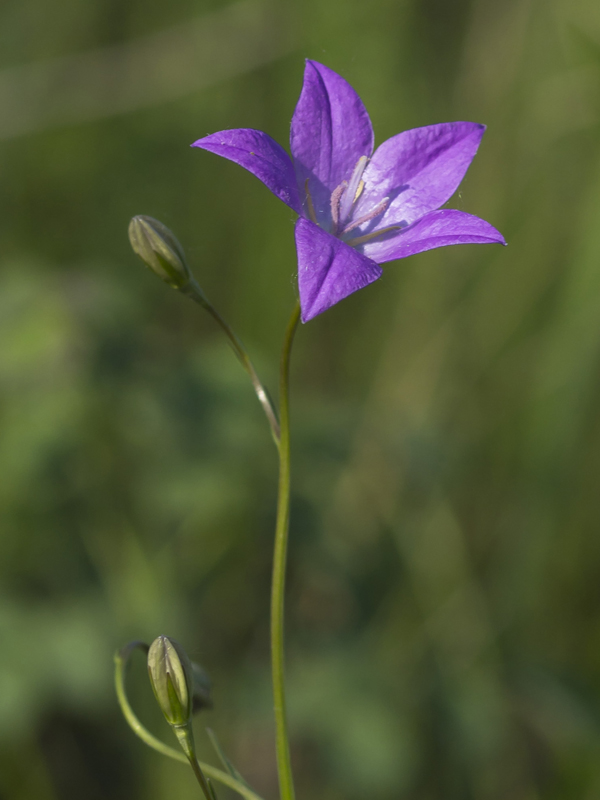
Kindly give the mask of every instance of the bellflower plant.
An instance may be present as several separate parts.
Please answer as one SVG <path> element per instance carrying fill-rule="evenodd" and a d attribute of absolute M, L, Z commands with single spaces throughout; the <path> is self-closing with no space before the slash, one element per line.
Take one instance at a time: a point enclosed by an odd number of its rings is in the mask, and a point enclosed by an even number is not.
<path fill-rule="evenodd" d="M 302 322 L 306 322 L 346 297 L 382 276 L 381 264 L 441 246 L 460 244 L 505 243 L 501 234 L 485 220 L 457 210 L 439 209 L 457 189 L 477 151 L 486 126 L 468 122 L 443 123 L 405 131 L 386 141 L 373 153 L 374 139 L 370 118 L 358 94 L 342 77 L 320 63 L 307 60 L 302 91 L 291 121 L 290 146 L 292 157 L 266 133 L 250 129 L 234 129 L 215 133 L 198 140 L 192 145 L 223 156 L 252 172 L 280 199 L 300 215 L 296 223 L 295 236 L 298 259 L 298 280 Z"/>
<path fill-rule="evenodd" d="M 131 246 L 153 272 L 209 313 L 229 340 L 235 354 L 248 375 L 270 427 L 279 457 L 279 480 L 271 594 L 271 658 L 280 800 L 295 800 L 287 728 L 284 671 L 284 605 L 290 495 L 289 371 L 292 345 L 300 318 L 306 322 L 382 276 L 381 264 L 441 246 L 474 243 L 505 243 L 501 234 L 486 221 L 461 211 L 441 208 L 456 190 L 476 153 L 486 127 L 470 122 L 444 123 L 410 130 L 390 138 L 375 151 L 371 121 L 359 97 L 348 83 L 328 67 L 307 60 L 302 91 L 291 122 L 291 156 L 265 132 L 248 129 L 222 131 L 197 140 L 193 145 L 226 157 L 253 173 L 279 198 L 299 215 L 295 228 L 298 268 L 299 297 L 287 326 L 281 355 L 278 409 L 262 383 L 241 340 L 208 299 L 189 268 L 183 248 L 170 230 L 149 216 L 135 216 L 129 226 Z M 261 800 L 227 759 L 213 733 L 207 732 L 225 770 L 197 761 L 191 723 L 191 712 L 210 706 L 209 681 L 199 666 L 191 663 L 180 645 L 161 635 L 150 648 L 142 642 L 132 642 L 115 655 L 117 695 L 127 721 L 144 742 L 161 753 L 191 764 L 206 800 L 217 800 L 211 779 L 229 787 L 248 800 Z M 155 695 L 184 752 L 170 748 L 143 727 L 129 704 L 125 689 L 125 667 L 136 648 L 148 654 L 148 665 Z"/>

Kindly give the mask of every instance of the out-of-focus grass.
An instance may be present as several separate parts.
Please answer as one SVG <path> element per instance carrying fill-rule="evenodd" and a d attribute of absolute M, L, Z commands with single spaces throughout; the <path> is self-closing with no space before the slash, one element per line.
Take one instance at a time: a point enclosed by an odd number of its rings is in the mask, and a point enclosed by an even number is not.
<path fill-rule="evenodd" d="M 268 595 L 276 464 L 266 425 L 238 364 L 207 318 L 140 268 L 127 246 L 126 227 L 132 214 L 149 213 L 170 225 L 185 244 L 199 280 L 251 349 L 261 373 L 274 388 L 279 344 L 294 295 L 293 215 L 242 169 L 187 146 L 202 134 L 230 127 L 257 127 L 285 143 L 306 56 L 323 61 L 352 81 L 372 114 L 378 143 L 404 128 L 464 118 L 489 125 L 480 152 L 451 205 L 487 218 L 505 234 L 510 247 L 454 247 L 388 265 L 382 280 L 301 329 L 293 369 L 294 467 L 288 646 L 290 709 L 299 796 L 323 800 L 596 798 L 600 792 L 600 537 L 600 381 L 600 7 L 591 0 L 527 0 L 308 2 L 296 7 L 178 3 L 33 1 L 0 8 L 0 90 L 22 117 L 4 120 L 0 159 L 0 743 L 0 795 L 8 800 L 192 798 L 198 791 L 186 769 L 145 751 L 120 718 L 111 686 L 112 650 L 130 639 L 174 635 L 214 676 L 216 707 L 206 718 L 243 774 L 269 798 L 276 794 L 268 664 Z M 198 14 L 235 21 L 210 36 L 215 58 L 194 62 L 184 91 L 180 60 L 169 36 L 206 29 Z M 129 84 L 110 54 L 144 53 L 147 42 L 157 42 L 156 94 Z M 163 731 L 139 661 L 132 672 L 132 698 L 146 724 Z M 227 37 L 241 28 L 256 37 L 241 54 Z M 57 70 L 70 62 L 84 71 L 57 86 Z M 57 92 L 56 104 L 39 90 L 46 76 Z M 212 758 L 199 721 L 202 756 Z"/>

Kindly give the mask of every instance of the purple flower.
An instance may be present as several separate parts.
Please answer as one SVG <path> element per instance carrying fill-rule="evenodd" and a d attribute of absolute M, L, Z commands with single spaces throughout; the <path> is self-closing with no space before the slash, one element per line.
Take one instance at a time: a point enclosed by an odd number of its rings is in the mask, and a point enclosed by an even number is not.
<path fill-rule="evenodd" d="M 478 148 L 486 126 L 468 122 L 443 123 L 409 130 L 388 139 L 373 154 L 374 138 L 369 116 L 356 92 L 345 80 L 324 65 L 307 60 L 301 94 L 292 119 L 290 142 L 292 157 L 266 133 L 250 129 L 227 130 L 204 137 L 192 144 L 234 161 L 254 174 L 280 199 L 300 215 L 295 227 L 302 322 L 308 321 L 352 293 L 381 277 L 380 264 L 444 245 L 505 242 L 501 234 L 485 220 L 457 210 L 439 208 L 455 193 Z"/>

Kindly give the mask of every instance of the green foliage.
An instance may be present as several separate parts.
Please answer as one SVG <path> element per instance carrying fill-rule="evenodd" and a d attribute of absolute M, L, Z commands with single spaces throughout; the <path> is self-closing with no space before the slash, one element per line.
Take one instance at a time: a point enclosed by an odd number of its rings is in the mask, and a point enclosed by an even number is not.
<path fill-rule="evenodd" d="M 600 468 L 600 11 L 597 1 L 382 0 L 233 5 L 100 0 L 16 3 L 0 7 L 0 476 L 0 794 L 4 800 L 185 800 L 199 795 L 193 776 L 180 765 L 145 750 L 120 717 L 112 686 L 112 653 L 126 641 L 172 634 L 212 675 L 215 710 L 203 713 L 235 765 L 261 796 L 275 796 L 267 615 L 277 462 L 269 431 L 246 376 L 210 318 L 146 272 L 128 246 L 127 225 L 134 214 L 150 214 L 176 231 L 199 282 L 245 343 L 261 376 L 273 390 L 284 325 L 294 303 L 292 215 L 250 175 L 187 145 L 206 133 L 232 127 L 259 127 L 285 144 L 306 56 L 328 64 L 355 85 L 370 110 L 379 141 L 412 126 L 465 118 L 489 125 L 480 152 L 451 205 L 489 220 L 507 237 L 509 248 L 454 247 L 387 265 L 383 279 L 299 330 L 292 372 L 293 486 L 287 647 L 292 741 L 299 796 L 323 800 L 531 800 L 593 800 L 600 792 L 599 472 Z M 161 722 L 142 668 L 131 676 L 131 701 L 144 724 L 161 736 Z M 198 725 L 199 758 L 216 764 L 210 742 Z"/>

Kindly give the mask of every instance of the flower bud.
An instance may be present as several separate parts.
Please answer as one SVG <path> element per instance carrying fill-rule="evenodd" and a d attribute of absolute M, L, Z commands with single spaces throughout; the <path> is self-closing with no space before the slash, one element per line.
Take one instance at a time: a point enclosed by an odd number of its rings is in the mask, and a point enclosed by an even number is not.
<path fill-rule="evenodd" d="M 180 289 L 186 286 L 192 278 L 183 249 L 174 235 L 167 227 L 157 220 L 145 215 L 139 215 L 132 218 L 128 231 L 130 242 L 134 251 L 152 271 L 173 288 Z"/>
<path fill-rule="evenodd" d="M 186 653 L 180 644 L 165 636 L 159 636 L 151 645 L 148 652 L 148 667 L 151 685 L 158 703 L 168 723 L 175 726 L 185 725 L 191 720 L 194 687 L 194 681 L 191 663 Z"/>

